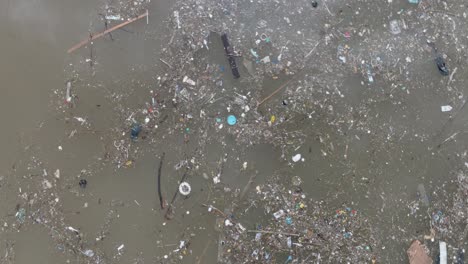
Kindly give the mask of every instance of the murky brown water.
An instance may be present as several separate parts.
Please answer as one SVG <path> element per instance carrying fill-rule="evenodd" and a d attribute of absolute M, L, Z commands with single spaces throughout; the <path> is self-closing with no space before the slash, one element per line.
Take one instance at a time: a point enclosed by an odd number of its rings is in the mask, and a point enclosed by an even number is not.
<path fill-rule="evenodd" d="M 191 240 L 192 254 L 184 258 L 184 263 L 216 263 L 218 233 L 214 230 L 215 218 L 199 205 L 208 202 L 223 205 L 226 201 L 215 195 L 201 174 L 190 175 L 193 193 L 187 200 L 179 197 L 176 215 L 172 221 L 165 220 L 159 206 L 156 188 L 156 173 L 160 155 L 166 151 L 165 175 L 163 181 L 164 193 L 170 199 L 183 172 L 172 169 L 192 149 L 190 144 L 179 147 L 177 140 L 155 150 L 146 147 L 145 141 L 138 142 L 141 154 L 133 167 L 116 170 L 114 164 L 100 165 L 113 141 L 109 136 L 122 120 L 121 113 L 115 113 L 109 94 L 127 93 L 132 95 L 123 103 L 131 110 L 144 104 L 153 85 L 165 66 L 158 59 L 165 20 L 171 5 L 165 1 L 151 1 L 149 24 L 140 21 L 112 34 L 113 42 L 108 36 L 95 41 L 92 52 L 94 64 L 82 63 L 92 54 L 87 47 L 70 56 L 65 53 L 67 49 L 87 36 L 90 27 L 99 31 L 104 29 L 96 14 L 101 3 L 95 1 L 17 0 L 0 1 L 0 24 L 1 46 L 0 77 L 1 82 L 0 115 L 3 126 L 0 138 L 0 175 L 14 175 L 7 181 L 2 181 L 0 191 L 0 224 L 13 222 L 16 205 L 25 202 L 19 197 L 24 190 L 35 192 L 28 182 L 28 160 L 33 156 L 40 160 L 49 174 L 60 168 L 59 193 L 65 223 L 81 230 L 88 245 L 99 248 L 111 263 L 154 263 L 157 258 L 170 252 L 181 239 L 196 234 Z M 285 182 L 289 182 L 292 174 L 302 177 L 304 191 L 317 199 L 326 199 L 337 206 L 347 203 L 368 215 L 379 228 L 379 236 L 385 246 L 381 251 L 384 260 L 397 258 L 404 263 L 407 244 L 415 235 L 427 232 L 429 221 L 410 215 L 406 205 L 417 198 L 417 184 L 424 183 L 429 193 L 444 182 L 451 191 L 450 180 L 455 178 L 452 172 L 463 165 L 458 155 L 465 146 L 466 132 L 460 133 L 456 143 L 449 142 L 441 147 L 436 146 L 457 131 L 464 131 L 468 109 L 462 108 L 452 123 L 439 109 L 451 99 L 434 91 L 443 84 L 431 60 L 415 66 L 414 78 L 427 86 L 427 90 L 419 89 L 408 94 L 402 106 L 385 99 L 369 106 L 369 119 L 375 131 L 341 135 L 315 115 L 285 125 L 304 129 L 307 135 L 306 142 L 296 150 L 304 156 L 306 162 L 293 165 L 283 159 L 281 150 L 267 144 L 250 146 L 245 153 L 239 153 L 234 140 L 227 138 L 225 144 L 211 146 L 206 154 L 213 172 L 220 157 L 226 154 L 230 157 L 224 166 L 223 183 L 231 189 L 241 188 L 248 182 L 249 174 L 238 171 L 244 161 L 257 171 L 256 183 L 262 183 L 273 174 L 284 173 Z M 0 256 L 8 243 L 14 243 L 16 263 L 83 263 L 84 256 L 76 258 L 64 253 L 41 225 L 27 225 L 17 231 L 1 232 Z M 361 77 L 350 75 L 342 90 L 350 105 L 358 105 L 366 95 L 366 89 L 383 89 L 391 84 L 379 81 L 371 87 L 361 85 Z M 53 93 L 65 87 L 65 81 L 75 77 L 73 73 L 79 72 L 79 77 L 73 83 L 75 91 L 79 91 L 79 97 L 75 108 L 57 108 L 61 99 Z M 213 63 L 221 64 L 228 68 L 220 45 L 199 56 L 209 56 Z M 265 82 L 265 95 L 283 83 L 285 79 Z M 227 72 L 224 76 L 226 89 L 238 85 Z M 89 129 L 75 121 L 72 117 L 84 117 L 92 125 Z M 88 188 L 80 189 L 77 183 L 83 176 L 88 179 Z M 104 228 L 107 232 L 105 240 L 99 241 L 95 239 Z M 465 69 L 460 66 L 457 76 L 467 76 Z M 268 117 L 270 109 L 266 107 L 258 110 Z M 272 99 L 272 104 L 280 104 L 282 97 Z M 123 244 L 125 248 L 120 255 L 116 249 Z M 369 17 L 370 21 L 379 21 L 379 17 Z M 307 123 L 313 120 L 315 125 L 308 128 Z M 394 10 L 408 6 L 404 2 Z M 324 156 L 322 149 L 328 149 L 328 155 Z M 466 77 L 459 77 L 462 84 Z M 68 137 L 76 129 L 76 135 Z"/>

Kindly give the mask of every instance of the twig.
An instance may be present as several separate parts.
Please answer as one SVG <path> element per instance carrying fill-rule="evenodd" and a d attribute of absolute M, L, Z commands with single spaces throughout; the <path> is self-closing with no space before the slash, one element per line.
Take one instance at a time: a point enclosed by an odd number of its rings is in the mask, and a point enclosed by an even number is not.
<path fill-rule="evenodd" d="M 449 137 L 444 140 L 439 146 L 445 143 L 450 140 L 454 139 L 460 132 L 456 132 Z"/>
<path fill-rule="evenodd" d="M 256 230 L 249 230 L 246 232 L 251 233 L 257 233 L 274 234 L 290 236 L 295 236 L 299 237 L 301 235 L 299 234 L 289 233 L 273 231 Z"/>
<path fill-rule="evenodd" d="M 459 113 L 464 109 L 468 102 L 468 100 L 465 100 L 463 104 L 459 110 L 454 114 L 452 118 L 448 119 L 443 125 L 441 131 L 434 137 L 438 137 L 441 136 L 444 132 L 449 126 L 450 125 L 455 121 Z M 439 147 L 440 147 L 442 143 L 438 145 L 436 146 Z"/>
<path fill-rule="evenodd" d="M 101 13 L 97 14 L 100 15 L 102 18 L 104 22 L 105 30 L 108 30 L 108 20 L 107 20 L 105 15 Z M 109 33 L 109 38 L 110 36 L 111 41 L 115 41 L 114 40 L 111 33 Z"/>
<path fill-rule="evenodd" d="M 456 72 L 458 68 L 459 67 L 455 67 L 455 69 L 454 69 L 449 77 L 449 79 L 447 85 L 447 86 L 450 85 L 451 81 L 452 81 L 453 77 Z"/>
<path fill-rule="evenodd" d="M 177 187 L 171 202 L 165 214 L 165 218 L 169 220 L 172 219 L 173 215 L 172 216 L 173 210 L 173 205 L 176 199 L 179 192 L 179 186 L 177 186 Z M 184 173 L 180 181 L 180 182 L 184 182 L 188 174 L 188 168 Z"/>
<path fill-rule="evenodd" d="M 205 247 L 197 262 L 197 264 L 203 263 L 202 262 L 202 261 L 204 257 L 205 256 L 208 249 L 211 243 L 211 240 L 207 240 L 209 241 L 207 242 Z"/>
<path fill-rule="evenodd" d="M 169 67 L 171 70 L 173 68 L 169 63 L 160 58 L 159 60 Z"/>
<path fill-rule="evenodd" d="M 145 12 L 145 13 L 135 18 L 129 20 L 113 27 L 100 33 L 93 35 L 92 38 L 91 38 L 84 40 L 70 48 L 67 52 L 67 53 L 71 53 L 76 50 L 87 44 L 87 43 L 103 36 L 113 31 L 123 27 L 131 23 L 147 16 L 148 16 L 148 11 Z"/>
<path fill-rule="evenodd" d="M 272 97 L 279 92 L 293 81 L 297 79 L 300 74 L 304 71 L 305 67 L 305 65 L 303 68 L 298 71 L 296 75 L 285 83 L 259 102 L 257 102 L 257 108 Z M 310 55 L 321 42 L 321 39 L 316 45 L 305 57 L 306 58 Z M 306 64 L 310 59 L 310 58 L 307 60 L 305 60 Z"/>
<path fill-rule="evenodd" d="M 325 0 L 323 2 L 325 7 L 330 15 L 334 16 L 329 9 L 327 5 Z"/>
<path fill-rule="evenodd" d="M 205 207 L 211 208 L 222 216 L 226 218 L 227 216 L 226 214 L 219 209 L 211 205 L 201 204 Z"/>
<path fill-rule="evenodd" d="M 295 80 L 294 76 L 293 78 L 289 80 L 274 91 L 269 95 L 263 99 L 259 102 L 257 104 L 257 108 L 272 97 L 279 92 L 288 85 L 294 80 Z M 296 76 L 297 76 L 300 74 L 298 73 Z"/>
<path fill-rule="evenodd" d="M 457 17 L 459 16 L 457 15 L 456 14 L 445 11 L 439 10 L 429 10 L 428 13 L 441 13 L 452 16 Z"/>
<path fill-rule="evenodd" d="M 162 195 L 161 186 L 161 178 L 162 172 L 161 174 L 163 162 L 165 156 L 165 152 L 163 152 L 161 158 L 158 170 L 158 194 L 160 202 L 161 209 L 164 209 L 164 199 Z"/>
<path fill-rule="evenodd" d="M 248 190 L 252 184 L 256 176 L 256 173 L 253 173 L 249 179 L 249 180 L 243 190 L 240 196 L 239 197 L 239 201 L 242 201 L 244 198 Z"/>
<path fill-rule="evenodd" d="M 306 59 L 309 55 L 310 57 L 310 55 L 317 47 L 320 43 L 322 41 L 318 41 L 316 45 L 314 47 L 305 57 Z"/>
<path fill-rule="evenodd" d="M 93 49 L 93 45 L 91 45 L 89 46 L 90 50 L 90 61 L 89 59 L 90 65 L 90 69 L 92 70 L 94 63 Z M 91 38 L 93 37 L 91 33 L 89 35 L 89 39 L 93 39 Z"/>
<path fill-rule="evenodd" d="M 167 245 L 163 245 L 155 246 L 158 248 L 167 247 L 178 246 L 178 244 L 165 244 Z"/>

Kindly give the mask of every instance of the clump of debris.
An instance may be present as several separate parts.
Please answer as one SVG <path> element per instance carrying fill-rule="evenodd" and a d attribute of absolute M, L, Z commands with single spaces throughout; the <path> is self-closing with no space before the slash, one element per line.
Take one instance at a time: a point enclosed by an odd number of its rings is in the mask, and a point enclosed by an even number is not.
<path fill-rule="evenodd" d="M 457 175 L 457 181 L 458 189 L 453 198 L 453 205 L 447 209 L 447 207 L 443 208 L 443 205 L 439 202 L 437 202 L 435 208 L 439 208 L 439 210 L 434 210 L 431 215 L 431 225 L 435 232 L 436 238 L 445 239 L 455 245 L 461 245 L 466 242 L 466 238 L 468 234 L 468 177 L 464 172 L 460 171 Z"/>
<path fill-rule="evenodd" d="M 107 1 L 100 9 L 99 14 L 104 21 L 124 21 L 136 17 L 140 15 L 144 12 L 146 7 L 150 0 L 133 0 L 131 1 Z"/>
<path fill-rule="evenodd" d="M 234 214 L 224 218 L 224 225 L 218 261 L 222 263 L 237 263 L 236 260 L 242 259 L 250 263 L 264 262 L 279 263 L 286 263 L 290 262 L 299 263 L 310 263 L 321 260 L 328 263 L 368 263 L 375 262 L 378 258 L 378 242 L 373 235 L 373 228 L 365 216 L 355 209 L 344 205 L 334 211 L 330 211 L 324 202 L 311 200 L 299 187 L 288 188 L 283 185 L 272 183 L 258 186 L 249 199 L 260 211 L 262 207 L 264 212 L 255 211 L 265 217 L 265 221 L 260 223 L 258 218 L 252 221 L 239 218 Z"/>

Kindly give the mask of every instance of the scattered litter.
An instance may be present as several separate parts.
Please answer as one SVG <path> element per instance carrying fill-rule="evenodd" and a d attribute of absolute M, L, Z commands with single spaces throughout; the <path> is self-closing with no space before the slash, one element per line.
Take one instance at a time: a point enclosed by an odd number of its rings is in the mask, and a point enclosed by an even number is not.
<path fill-rule="evenodd" d="M 79 230 L 74 228 L 70 226 L 69 225 L 66 229 L 71 231 L 77 234 L 79 234 Z"/>
<path fill-rule="evenodd" d="M 276 218 L 277 219 L 278 219 L 285 215 L 285 212 L 282 210 L 280 210 L 276 212 L 272 215 Z"/>
<path fill-rule="evenodd" d="M 23 208 L 19 208 L 15 215 L 15 216 L 17 219 L 20 224 L 21 222 L 21 224 L 25 222 L 26 216 L 26 210 Z"/>
<path fill-rule="evenodd" d="M 410 125 L 414 120 L 426 120 L 429 114 L 419 110 L 441 107 L 434 102 L 451 103 L 440 108 L 443 113 L 463 108 L 465 76 L 446 66 L 457 65 L 462 73 L 467 44 L 463 40 L 466 16 L 458 1 L 408 1 L 414 5 L 398 1 L 350 1 L 346 8 L 335 1 L 274 1 L 174 1 L 160 31 L 134 23 L 128 30 L 122 27 L 148 16 L 149 0 L 108 2 L 99 10 L 100 18 L 89 22 L 93 28 L 106 28 L 100 33 L 94 33 L 70 49 L 69 53 L 85 46 L 80 55 L 69 55 L 72 69 L 66 71 L 66 90 L 59 84 L 54 102 L 67 129 L 50 145 L 65 144 L 69 158 L 86 138 L 97 139 L 96 153 L 83 152 L 89 162 L 60 175 L 58 168 L 52 177 L 42 171 L 64 166 L 39 161 L 38 140 L 22 140 L 33 162 L 21 161 L 13 165 L 14 182 L 5 182 L 0 174 L 0 187 L 8 188 L 26 179 L 19 187 L 16 217 L 4 217 L 6 232 L 35 222 L 46 227 L 54 240 L 60 243 L 60 251 L 94 257 L 93 263 L 115 263 L 120 254 L 108 257 L 100 240 L 117 247 L 123 241 L 111 241 L 121 207 L 132 207 L 139 211 L 153 210 L 151 203 L 132 203 L 123 196 L 109 202 L 93 188 L 85 191 L 87 180 L 113 170 L 125 169 L 124 173 L 138 173 L 136 167 L 152 167 L 144 157 L 165 151 L 169 152 L 168 177 L 158 177 L 159 203 L 166 219 L 151 227 L 158 233 L 158 251 L 153 262 L 176 263 L 206 263 L 205 252 L 194 252 L 202 247 L 189 247 L 201 241 L 199 233 L 211 232 L 205 217 L 219 217 L 215 228 L 220 234 L 218 252 L 220 263 L 237 263 L 240 258 L 247 263 L 382 263 L 407 261 L 401 242 L 425 236 L 432 256 L 436 256 L 438 241 L 444 239 L 449 257 L 464 256 L 458 250 L 466 221 L 466 148 L 463 144 L 452 144 L 451 148 L 434 147 L 435 121 L 426 126 Z M 144 40 L 160 39 L 163 44 L 156 60 L 138 60 L 125 75 L 110 72 L 106 83 L 91 77 L 95 68 L 106 67 L 99 60 L 115 52 L 120 38 L 110 34 L 121 27 L 126 37 Z M 75 214 L 95 208 L 95 200 L 106 216 L 97 236 L 67 226 Z M 258 146 L 270 145 L 275 150 L 268 153 L 285 162 L 269 165 L 256 159 Z M 397 185 L 408 170 L 424 176 L 416 190 Z M 76 211 L 58 202 L 72 195 L 78 198 Z M 446 170 L 436 178 L 430 173 L 441 159 Z M 208 214 L 198 211 L 197 202 L 209 199 Z M 435 63 L 442 76 L 422 71 Z M 438 44 L 443 53 L 423 45 L 424 41 Z M 171 233 L 161 231 L 173 217 Z M 105 36 L 107 44 L 93 45 L 96 39 Z M 174 199 L 169 202 L 163 190 L 172 190 Z M 136 177 L 150 185 L 155 180 L 151 177 Z M 366 217 L 368 205 L 375 207 L 376 213 Z M 459 123 L 448 120 L 446 132 Z M 108 44 L 114 47 L 107 54 L 100 51 Z M 458 193 L 445 193 L 455 185 L 459 185 Z M 408 142 L 415 142 L 421 147 L 407 149 Z M 136 263 L 142 262 L 139 256 L 126 256 Z M 239 186 L 246 177 L 251 177 L 244 188 Z M 224 69 L 227 58 L 232 76 Z M 412 104 L 422 100 L 428 107 Z M 133 231 L 141 232 L 140 226 L 131 227 Z M 178 193 L 187 196 L 176 201 Z M 436 86 L 429 95 L 426 88 Z M 123 243 L 116 251 L 125 251 Z M 310 162 L 287 166 L 305 160 Z M 314 173 L 306 175 L 313 166 Z"/>
<path fill-rule="evenodd" d="M 269 56 L 267 56 L 265 57 L 259 61 L 263 62 L 261 63 L 270 63 L 271 61 Z"/>
<path fill-rule="evenodd" d="M 91 37 L 88 38 L 80 42 L 69 49 L 68 49 L 67 53 L 71 53 L 87 44 L 87 43 L 91 42 L 96 39 L 106 35 L 115 30 L 123 27 L 131 23 L 148 16 L 148 12 L 146 11 L 145 13 L 136 17 L 130 19 L 122 23 L 104 31 L 96 34 L 91 34 Z"/>
<path fill-rule="evenodd" d="M 390 21 L 390 30 L 392 34 L 397 35 L 401 33 L 401 29 L 399 23 L 399 21 L 397 20 L 394 20 Z"/>
<path fill-rule="evenodd" d="M 417 190 L 418 190 L 419 195 L 420 199 L 424 206 L 429 206 L 429 199 L 426 193 L 426 192 L 425 188 L 423 184 L 418 184 Z"/>
<path fill-rule="evenodd" d="M 225 225 L 226 226 L 233 226 L 233 223 L 228 219 L 227 219 L 224 221 Z"/>
<path fill-rule="evenodd" d="M 135 123 L 132 127 L 131 129 L 131 133 L 130 134 L 132 139 L 134 140 L 138 138 L 140 131 L 141 133 L 142 127 L 140 124 Z"/>
<path fill-rule="evenodd" d="M 82 251 L 82 253 L 86 256 L 91 258 L 94 257 L 95 254 L 93 250 L 88 249 L 88 250 Z"/>
<path fill-rule="evenodd" d="M 185 76 L 183 79 L 183 82 L 191 85 L 194 86 L 196 85 L 196 82 L 188 77 L 189 76 Z"/>
<path fill-rule="evenodd" d="M 447 247 L 446 242 L 440 241 L 439 244 L 440 260 L 440 264 L 447 264 Z"/>
<path fill-rule="evenodd" d="M 73 118 L 77 120 L 77 121 L 81 123 L 82 126 L 86 121 L 87 120 L 81 117 L 75 117 Z"/>
<path fill-rule="evenodd" d="M 293 162 L 297 162 L 301 160 L 302 156 L 301 154 L 297 154 L 292 157 Z"/>
<path fill-rule="evenodd" d="M 259 58 L 259 56 L 257 52 L 255 50 L 251 49 L 250 50 L 251 53 L 255 58 Z"/>
<path fill-rule="evenodd" d="M 116 249 L 120 252 L 123 248 L 124 250 L 125 245 L 124 247 L 124 244 L 122 244 Z"/>
<path fill-rule="evenodd" d="M 442 75 L 447 76 L 449 75 L 449 71 L 446 65 L 444 58 L 441 56 L 437 56 L 435 60 L 437 66 L 439 71 Z"/>
<path fill-rule="evenodd" d="M 449 112 L 453 109 L 452 106 L 448 105 L 443 105 L 445 106 L 441 106 L 441 111 L 444 112 Z"/>
<path fill-rule="evenodd" d="M 302 179 L 298 176 L 294 176 L 292 179 L 292 184 L 295 186 L 300 186 L 302 182 Z"/>
<path fill-rule="evenodd" d="M 255 225 L 255 230 L 247 230 L 247 234 L 254 233 L 254 237 L 245 234 L 240 230 L 231 228 L 226 224 L 223 230 L 225 240 L 218 259 L 218 263 L 236 263 L 235 259 L 242 258 L 245 263 L 286 263 L 295 261 L 309 263 L 311 252 L 318 253 L 324 258 L 328 259 L 330 263 L 370 263 L 375 256 L 378 247 L 377 242 L 372 236 L 372 228 L 364 217 L 355 210 L 348 207 L 332 211 L 328 213 L 324 211 L 326 207 L 320 202 L 306 199 L 306 195 L 299 190 L 292 191 L 282 185 L 270 183 L 261 186 L 261 192 L 254 192 L 250 198 L 258 207 L 263 209 L 264 213 L 275 212 L 272 219 Z M 241 222 L 246 221 L 246 225 L 254 225 L 254 221 L 244 218 L 240 218 L 235 220 Z M 287 258 L 281 254 L 275 254 L 275 252 L 290 252 Z"/>
<path fill-rule="evenodd" d="M 191 186 L 186 182 L 182 182 L 179 186 L 179 191 L 181 194 L 186 196 L 190 194 L 191 190 Z"/>
<path fill-rule="evenodd" d="M 43 185 L 43 189 L 50 189 L 52 188 L 52 184 L 47 180 L 43 180 L 42 187 Z"/>
<path fill-rule="evenodd" d="M 67 81 L 66 86 L 66 96 L 65 98 L 67 103 L 70 103 L 72 101 L 71 90 L 71 81 Z"/>
<path fill-rule="evenodd" d="M 108 15 L 104 17 L 108 20 L 123 20 L 123 18 L 119 15 Z"/>
<path fill-rule="evenodd" d="M 367 65 L 367 74 L 369 83 L 373 83 L 374 82 L 374 78 L 371 70 L 371 66 L 369 65 Z"/>
<path fill-rule="evenodd" d="M 79 182 L 79 186 L 84 189 L 85 188 L 87 187 L 87 180 L 85 179 L 81 179 Z"/>
<path fill-rule="evenodd" d="M 229 115 L 227 118 L 227 123 L 232 126 L 236 124 L 237 122 L 237 118 L 233 115 Z"/>

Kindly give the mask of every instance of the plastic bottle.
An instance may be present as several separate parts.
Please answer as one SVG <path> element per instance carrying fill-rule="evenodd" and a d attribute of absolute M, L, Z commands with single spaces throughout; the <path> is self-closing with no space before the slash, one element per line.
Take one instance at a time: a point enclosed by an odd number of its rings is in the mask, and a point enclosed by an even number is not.
<path fill-rule="evenodd" d="M 447 247 L 446 242 L 441 241 L 439 242 L 440 258 L 440 264 L 447 264 Z"/>
<path fill-rule="evenodd" d="M 142 129 L 141 125 L 140 125 L 136 123 L 132 126 L 131 131 L 131 137 L 132 139 L 136 139 L 138 136 Z"/>

